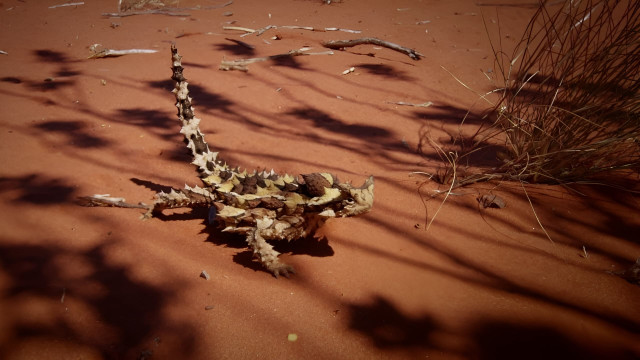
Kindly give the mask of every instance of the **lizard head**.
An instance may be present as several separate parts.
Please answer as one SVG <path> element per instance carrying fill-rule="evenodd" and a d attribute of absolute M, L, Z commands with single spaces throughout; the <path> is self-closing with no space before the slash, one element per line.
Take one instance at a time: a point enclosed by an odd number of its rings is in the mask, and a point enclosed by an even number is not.
<path fill-rule="evenodd" d="M 342 202 L 342 209 L 336 212 L 337 217 L 346 217 L 358 215 L 370 211 L 373 204 L 374 194 L 374 181 L 373 176 L 370 176 L 361 187 L 353 187 L 349 184 L 340 184 L 339 186 L 344 195 Z"/>

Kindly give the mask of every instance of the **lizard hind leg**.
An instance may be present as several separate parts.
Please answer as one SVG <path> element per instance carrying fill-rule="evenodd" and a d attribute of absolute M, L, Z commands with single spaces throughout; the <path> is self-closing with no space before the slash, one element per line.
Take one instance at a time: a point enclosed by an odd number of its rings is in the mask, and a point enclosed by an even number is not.
<path fill-rule="evenodd" d="M 272 245 L 268 243 L 260 233 L 261 231 L 260 226 L 257 227 L 248 232 L 246 240 L 248 244 L 252 249 L 254 254 L 260 261 L 264 267 L 273 273 L 274 277 L 278 278 L 280 274 L 288 278 L 289 278 L 289 274 L 295 274 L 295 269 L 291 266 L 280 262 L 278 258 L 279 252 L 273 249 Z"/>

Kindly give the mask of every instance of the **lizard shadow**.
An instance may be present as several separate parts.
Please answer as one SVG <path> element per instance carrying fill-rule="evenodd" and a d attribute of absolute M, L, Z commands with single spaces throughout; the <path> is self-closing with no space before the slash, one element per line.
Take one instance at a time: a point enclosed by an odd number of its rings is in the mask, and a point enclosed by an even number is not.
<path fill-rule="evenodd" d="M 235 254 L 233 257 L 234 262 L 251 269 L 256 270 L 264 270 L 260 263 L 254 259 L 253 252 L 247 248 L 247 244 L 245 238 L 241 235 L 224 232 L 209 222 L 209 208 L 205 206 L 201 207 L 190 208 L 189 211 L 171 210 L 165 210 L 167 213 L 156 214 L 155 217 L 162 221 L 184 221 L 198 219 L 202 219 L 202 224 L 205 228 L 200 232 L 209 235 L 205 241 L 216 245 L 246 250 Z M 273 246 L 275 250 L 282 254 L 297 255 L 307 255 L 315 257 L 322 257 L 333 256 L 334 252 L 333 248 L 330 246 L 326 237 L 319 237 L 312 235 L 291 241 L 274 241 L 269 243 Z M 167 193 L 171 191 L 173 187 L 159 184 L 152 181 L 135 178 L 129 179 L 134 183 L 156 192 L 163 192 Z"/>
<path fill-rule="evenodd" d="M 248 249 L 245 238 L 241 235 L 224 232 L 212 224 L 209 224 L 209 211 L 208 207 L 204 206 L 189 209 L 189 211 L 178 211 L 166 210 L 167 213 L 156 214 L 155 217 L 162 221 L 184 221 L 198 219 L 202 219 L 203 230 L 200 232 L 208 235 L 206 241 L 216 245 L 245 250 L 237 253 L 233 256 L 233 261 L 238 264 L 256 271 L 266 271 L 259 262 L 254 259 L 252 250 Z M 273 245 L 275 250 L 282 254 L 297 255 L 306 255 L 316 257 L 325 257 L 334 255 L 334 249 L 329 245 L 327 237 L 319 237 L 311 235 L 292 241 L 274 241 L 269 243 Z M 161 191 L 166 193 L 171 191 L 172 187 L 158 184 L 148 180 L 144 180 L 136 178 L 129 179 L 136 184 L 157 192 Z"/>

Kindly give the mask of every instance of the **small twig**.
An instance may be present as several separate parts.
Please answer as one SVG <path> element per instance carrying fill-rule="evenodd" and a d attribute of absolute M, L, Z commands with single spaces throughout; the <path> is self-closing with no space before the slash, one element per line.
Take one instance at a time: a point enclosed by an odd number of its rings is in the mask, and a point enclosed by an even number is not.
<path fill-rule="evenodd" d="M 252 63 L 266 61 L 284 57 L 300 56 L 305 55 L 331 55 L 334 53 L 331 51 L 319 52 L 314 53 L 310 53 L 306 52 L 312 48 L 305 47 L 297 50 L 292 50 L 286 53 L 273 55 L 266 57 L 252 58 L 248 59 L 228 60 L 222 60 L 221 64 L 219 67 L 220 70 L 228 71 L 231 70 L 248 71 L 247 65 Z"/>
<path fill-rule="evenodd" d="M 124 50 L 104 49 L 89 56 L 88 59 L 99 58 L 110 57 L 114 57 L 131 54 L 137 54 L 156 53 L 158 50 L 146 49 L 130 49 Z"/>
<path fill-rule="evenodd" d="M 8 52 L 0 50 L 0 54 L 7 55 L 8 55 Z"/>
<path fill-rule="evenodd" d="M 322 28 L 318 28 L 303 26 L 279 26 L 280 28 L 293 29 L 306 30 L 320 32 L 335 31 L 339 31 L 353 33 L 361 33 L 361 31 L 357 30 L 344 29 L 340 28 L 330 27 Z"/>
<path fill-rule="evenodd" d="M 337 40 L 325 42 L 322 43 L 323 46 L 328 48 L 335 49 L 342 49 L 347 47 L 351 47 L 364 44 L 370 44 L 385 47 L 405 54 L 415 60 L 420 60 L 420 57 L 424 57 L 424 55 L 412 49 L 401 46 L 397 44 L 386 41 L 376 38 L 359 38 L 361 39 L 345 40 Z"/>
<path fill-rule="evenodd" d="M 242 27 L 228 26 L 223 27 L 224 30 L 233 30 L 242 31 L 246 33 L 240 36 L 246 36 L 254 33 L 258 36 L 271 29 L 276 29 L 280 28 L 289 29 L 304 30 L 320 32 L 337 31 L 352 33 L 361 33 L 361 30 L 355 30 L 347 29 L 332 27 L 320 28 L 316 28 L 308 26 L 286 25 L 276 26 L 278 25 L 269 25 L 259 29 L 254 29 Z"/>
<path fill-rule="evenodd" d="M 143 203 L 135 204 L 126 203 L 125 198 L 117 197 L 112 197 L 108 194 L 98 194 L 91 196 L 77 197 L 77 203 L 82 206 L 93 207 L 103 206 L 104 207 L 136 208 L 145 209 L 149 209 L 149 206 Z"/>
<path fill-rule="evenodd" d="M 586 246 L 583 245 L 582 247 L 583 253 L 581 256 L 586 259 L 589 257 L 589 254 L 587 253 Z"/>
<path fill-rule="evenodd" d="M 242 31 L 248 33 L 254 33 L 258 30 L 243 27 L 231 26 L 225 26 L 224 25 L 223 30 L 233 30 Z"/>
<path fill-rule="evenodd" d="M 399 101 L 401 102 L 396 102 L 386 101 L 386 103 L 391 104 L 407 106 L 420 107 L 429 107 L 434 104 L 433 103 L 429 101 L 419 104 L 405 102 Z"/>
<path fill-rule="evenodd" d="M 72 3 L 69 3 L 61 4 L 50 6 L 49 5 L 49 9 L 57 8 L 62 7 L 75 6 L 82 5 L 86 4 L 83 2 L 76 2 Z"/>

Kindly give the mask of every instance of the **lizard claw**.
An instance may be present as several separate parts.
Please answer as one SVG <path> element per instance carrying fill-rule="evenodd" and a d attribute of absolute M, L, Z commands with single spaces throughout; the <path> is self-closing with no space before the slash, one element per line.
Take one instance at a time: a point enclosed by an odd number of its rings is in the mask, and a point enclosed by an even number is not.
<path fill-rule="evenodd" d="M 278 265 L 274 266 L 269 269 L 273 274 L 275 278 L 279 278 L 280 274 L 289 279 L 290 278 L 290 274 L 294 274 L 296 273 L 293 267 L 289 265 L 283 264 L 276 264 Z"/>

